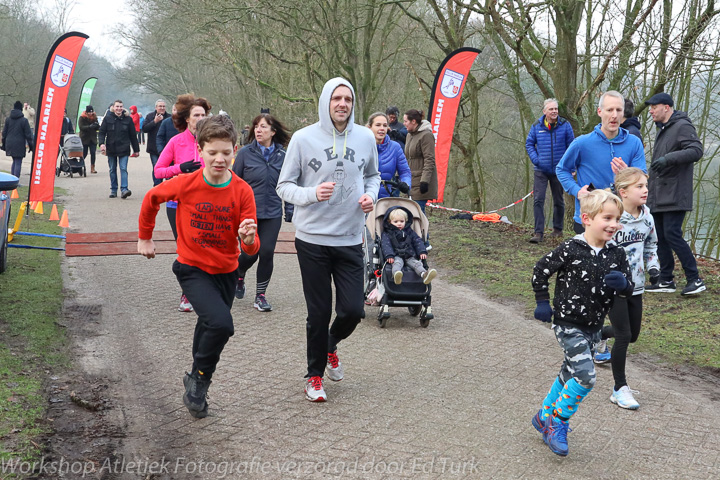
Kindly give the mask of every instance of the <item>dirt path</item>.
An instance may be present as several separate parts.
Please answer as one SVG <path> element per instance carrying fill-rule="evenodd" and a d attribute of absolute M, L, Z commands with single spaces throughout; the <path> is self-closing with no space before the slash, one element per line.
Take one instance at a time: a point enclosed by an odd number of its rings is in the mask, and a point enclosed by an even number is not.
<path fill-rule="evenodd" d="M 296 258 L 285 255 L 278 256 L 268 295 L 275 311 L 263 314 L 252 309 L 251 300 L 236 301 L 233 311 L 237 331 L 225 349 L 210 391 L 211 417 L 198 421 L 189 416 L 181 401 L 183 372 L 190 367 L 190 346 L 196 315 L 176 312 L 180 291 L 170 269 L 173 256 L 163 255 L 151 261 L 139 256 L 65 258 L 66 320 L 76 354 L 75 371 L 58 380 L 59 406 L 50 411 L 60 429 L 51 444 L 52 454 L 86 462 L 95 470 L 84 478 L 435 478 L 718 478 L 720 468 L 720 387 L 693 377 L 686 381 L 647 362 L 629 361 L 628 376 L 642 406 L 636 413 L 622 410 L 608 402 L 612 379 L 609 367 L 600 367 L 597 385 L 572 421 L 569 457 L 562 459 L 552 454 L 529 423 L 559 367 L 561 356 L 553 335 L 545 326 L 484 298 L 480 292 L 439 280 L 434 283 L 433 307 L 436 318 L 425 330 L 405 311 L 395 308 L 387 329 L 378 329 L 375 308 L 368 308 L 368 317 L 338 350 L 347 374 L 341 383 L 325 385 L 330 401 L 321 405 L 305 401 L 302 391 L 305 357 L 305 310 Z M 57 184 L 71 193 L 59 201 L 68 207 L 72 232 L 135 231 L 141 199 L 150 185 L 150 161 L 146 153 L 130 162 L 130 199 L 110 199 L 105 157 L 98 160 L 100 174 L 82 178 L 59 178 Z M 102 410 L 96 412 L 65 401 L 71 390 Z M 168 230 L 167 221 L 161 209 L 157 229 Z M 250 274 L 249 292 L 255 287 Z"/>

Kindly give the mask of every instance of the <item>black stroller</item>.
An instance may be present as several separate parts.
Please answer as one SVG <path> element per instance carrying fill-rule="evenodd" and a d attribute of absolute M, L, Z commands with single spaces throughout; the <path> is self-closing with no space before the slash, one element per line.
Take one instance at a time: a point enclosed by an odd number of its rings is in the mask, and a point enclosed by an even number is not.
<path fill-rule="evenodd" d="M 83 154 L 83 146 L 82 141 L 77 134 L 66 134 L 64 138 L 63 144 L 60 148 L 60 161 L 59 165 L 56 169 L 56 176 L 60 176 L 61 173 L 68 175 L 72 178 L 74 173 L 86 177 L 86 169 Z"/>
<path fill-rule="evenodd" d="M 423 240 L 427 239 L 429 222 L 416 202 L 407 198 L 387 197 L 379 200 L 376 204 L 373 211 L 367 216 L 364 247 L 366 271 L 365 292 L 366 299 L 371 302 L 380 304 L 380 309 L 377 318 L 381 328 L 385 328 L 390 317 L 389 307 L 396 306 L 406 307 L 411 315 L 420 317 L 420 325 L 425 329 L 434 317 L 431 306 L 431 284 L 424 284 L 422 279 L 409 267 L 403 267 L 403 284 L 397 285 L 393 282 L 392 265 L 384 262 L 384 257 L 381 240 L 383 232 L 383 220 L 388 209 L 398 206 L 402 207 L 412 214 L 412 228 Z M 422 263 L 427 267 L 426 262 Z"/>

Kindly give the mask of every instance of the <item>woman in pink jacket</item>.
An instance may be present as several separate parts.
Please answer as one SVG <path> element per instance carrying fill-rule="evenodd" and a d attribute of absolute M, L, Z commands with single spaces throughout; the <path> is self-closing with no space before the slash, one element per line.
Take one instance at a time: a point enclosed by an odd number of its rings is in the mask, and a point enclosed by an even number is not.
<path fill-rule="evenodd" d="M 197 122 L 209 113 L 211 106 L 206 99 L 201 97 L 196 98 L 192 93 L 178 96 L 175 106 L 176 110 L 172 117 L 173 123 L 180 133 L 170 139 L 170 140 L 162 151 L 154 168 L 154 176 L 159 179 L 167 179 L 183 173 L 190 173 L 205 166 L 199 154 L 195 137 Z M 177 203 L 169 200 L 166 204 L 167 216 L 175 238 L 177 241 L 176 215 Z M 193 308 L 183 293 L 178 310 L 182 312 L 192 312 Z"/>

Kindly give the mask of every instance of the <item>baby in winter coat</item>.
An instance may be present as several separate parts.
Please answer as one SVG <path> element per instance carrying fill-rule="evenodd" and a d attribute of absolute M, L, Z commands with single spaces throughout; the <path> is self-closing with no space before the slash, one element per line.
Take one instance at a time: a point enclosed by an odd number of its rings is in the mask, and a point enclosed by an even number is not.
<path fill-rule="evenodd" d="M 394 207 L 387 211 L 383 226 L 382 250 L 386 261 L 392 265 L 392 271 L 395 284 L 401 284 L 403 276 L 402 268 L 406 264 L 416 272 L 423 280 L 423 284 L 429 284 L 438 272 L 434 269 L 426 270 L 421 260 L 427 259 L 427 252 L 424 242 L 412 229 L 412 219 L 409 219 L 407 210 L 400 207 Z"/>

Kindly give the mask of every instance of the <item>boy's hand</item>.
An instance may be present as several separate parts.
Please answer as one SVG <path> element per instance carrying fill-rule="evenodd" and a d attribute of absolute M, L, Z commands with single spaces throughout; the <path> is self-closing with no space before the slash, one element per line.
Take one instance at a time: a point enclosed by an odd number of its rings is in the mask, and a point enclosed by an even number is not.
<path fill-rule="evenodd" d="M 605 274 L 604 280 L 606 285 L 617 292 L 625 290 L 628 286 L 628 281 L 623 274 L 619 271 L 612 271 L 606 275 Z"/>
<path fill-rule="evenodd" d="M 154 258 L 155 256 L 155 246 L 153 240 L 151 239 L 148 240 L 138 239 L 138 253 L 144 256 L 149 259 Z"/>
<path fill-rule="evenodd" d="M 238 235 L 243 243 L 246 245 L 252 245 L 255 240 L 255 236 L 257 228 L 257 225 L 253 219 L 244 219 L 240 224 L 238 230 Z"/>
<path fill-rule="evenodd" d="M 553 311 L 550 305 L 549 300 L 542 300 L 537 302 L 537 306 L 534 312 L 534 317 L 539 320 L 543 322 L 552 322 Z"/>
<path fill-rule="evenodd" d="M 372 198 L 368 195 L 367 194 L 363 194 L 360 198 L 358 202 L 360 204 L 361 208 L 364 213 L 370 213 L 373 209 L 373 202 Z"/>
<path fill-rule="evenodd" d="M 420 259 L 423 260 L 427 259 L 427 254 L 420 254 Z"/>
<path fill-rule="evenodd" d="M 387 261 L 387 263 L 392 264 L 394 263 L 394 258 L 389 258 Z"/>
<path fill-rule="evenodd" d="M 329 200 L 333 193 L 335 182 L 324 182 L 317 186 L 316 191 L 316 197 L 320 202 Z"/>

